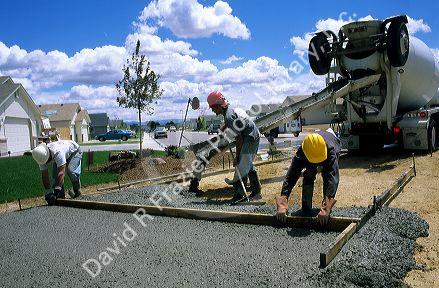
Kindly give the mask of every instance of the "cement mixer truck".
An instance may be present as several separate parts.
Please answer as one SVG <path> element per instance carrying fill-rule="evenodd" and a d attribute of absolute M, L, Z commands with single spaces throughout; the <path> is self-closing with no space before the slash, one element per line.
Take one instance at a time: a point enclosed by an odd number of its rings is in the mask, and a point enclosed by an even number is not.
<path fill-rule="evenodd" d="M 354 91 L 345 96 L 342 109 L 338 112 L 337 121 L 343 147 L 352 150 L 366 150 L 379 148 L 386 144 L 397 143 L 406 149 L 427 150 L 437 150 L 439 141 L 439 103 L 438 99 L 439 75 L 439 65 L 433 54 L 426 44 L 407 32 L 407 16 L 397 16 L 382 21 L 376 20 L 355 22 L 342 26 L 337 36 L 333 31 L 323 31 L 318 33 L 310 40 L 308 55 L 311 70 L 318 75 L 327 75 L 327 83 L 343 80 L 357 80 L 374 75 L 380 78 L 375 84 Z"/>

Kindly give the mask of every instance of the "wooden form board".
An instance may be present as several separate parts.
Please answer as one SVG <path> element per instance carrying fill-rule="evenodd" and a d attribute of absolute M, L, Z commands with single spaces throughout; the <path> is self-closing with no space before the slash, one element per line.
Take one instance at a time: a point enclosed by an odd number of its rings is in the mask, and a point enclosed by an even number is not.
<path fill-rule="evenodd" d="M 268 214 L 247 213 L 239 212 L 226 211 L 206 210 L 170 207 L 152 206 L 101 202 L 78 200 L 62 199 L 58 199 L 55 204 L 60 206 L 87 209 L 129 213 L 136 213 L 136 211 L 141 211 L 146 214 L 159 216 L 194 219 L 202 220 L 226 222 L 245 224 L 272 226 L 279 226 L 279 225 L 274 215 Z M 340 217 L 331 217 L 328 225 L 322 228 L 319 224 L 316 217 L 288 216 L 286 226 L 298 228 L 309 228 L 318 230 L 337 231 L 342 231 L 352 223 L 360 220 L 356 218 Z"/>
<path fill-rule="evenodd" d="M 334 259 L 351 237 L 364 226 L 369 219 L 375 215 L 376 211 L 385 205 L 388 206 L 393 199 L 400 193 L 405 185 L 414 177 L 415 173 L 414 165 L 409 170 L 403 173 L 393 184 L 390 188 L 385 191 L 379 196 L 374 198 L 373 204 L 366 212 L 358 222 L 350 224 L 330 245 L 327 251 L 320 254 L 320 267 L 324 268 L 328 266 L 330 262 Z"/>

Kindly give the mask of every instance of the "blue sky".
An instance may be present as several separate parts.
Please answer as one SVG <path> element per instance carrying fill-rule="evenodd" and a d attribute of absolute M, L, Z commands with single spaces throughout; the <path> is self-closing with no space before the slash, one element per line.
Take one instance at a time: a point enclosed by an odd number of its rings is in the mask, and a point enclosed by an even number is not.
<path fill-rule="evenodd" d="M 222 89 L 235 105 L 246 107 L 256 102 L 279 102 L 287 95 L 310 93 L 322 87 L 323 81 L 309 73 L 309 67 L 297 57 L 304 51 L 298 45 L 307 43 L 310 33 L 317 31 L 316 22 L 324 20 L 319 27 L 329 27 L 368 16 L 380 19 L 399 14 L 409 14 L 413 23 L 409 26 L 437 55 L 439 23 L 437 13 L 439 6 L 437 1 L 290 1 L 234 0 L 224 2 L 187 0 L 129 1 L 108 0 L 104 1 L 23 1 L 18 0 L 1 3 L 0 22 L 3 28 L 0 34 L 0 75 L 11 75 L 14 80 L 23 84 L 36 103 L 67 102 L 79 102 L 91 112 L 107 112 L 112 116 L 118 115 L 128 119 L 135 119 L 135 112 L 117 108 L 113 83 L 120 77 L 120 69 L 136 37 L 141 37 L 145 54 L 150 58 L 153 68 L 161 74 L 165 93 L 154 118 L 169 117 L 184 107 L 185 97 L 198 96 L 203 100 L 211 89 Z M 293 60 L 303 63 L 304 68 L 298 75 L 287 70 Z M 149 7 L 149 12 L 139 19 L 144 7 Z M 193 116 L 207 111 L 206 107 L 202 111 L 192 112 Z M 223 62 L 234 54 L 235 61 Z M 216 9 L 216 14 L 210 14 L 209 9 Z M 205 25 L 196 26 L 199 20 Z M 165 4 L 174 1 L 174 6 Z"/>

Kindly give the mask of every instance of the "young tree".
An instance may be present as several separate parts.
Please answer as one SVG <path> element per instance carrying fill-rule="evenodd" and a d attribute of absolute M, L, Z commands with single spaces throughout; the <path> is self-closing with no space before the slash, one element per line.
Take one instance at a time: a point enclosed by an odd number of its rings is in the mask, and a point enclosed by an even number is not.
<path fill-rule="evenodd" d="M 158 82 L 161 76 L 157 74 L 151 69 L 149 62 L 144 55 L 140 55 L 140 41 L 138 40 L 136 45 L 136 49 L 123 68 L 124 77 L 115 85 L 121 97 L 117 97 L 117 101 L 120 107 L 137 109 L 140 129 L 140 159 L 142 156 L 142 134 L 141 113 L 146 111 L 148 115 L 154 114 L 154 109 L 153 104 L 157 104 L 156 100 L 160 98 L 163 92 Z"/>

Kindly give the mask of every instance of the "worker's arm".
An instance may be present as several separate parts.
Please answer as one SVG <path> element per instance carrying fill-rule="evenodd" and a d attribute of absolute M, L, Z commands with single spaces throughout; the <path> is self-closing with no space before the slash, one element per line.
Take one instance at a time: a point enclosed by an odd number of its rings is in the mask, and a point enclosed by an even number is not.
<path fill-rule="evenodd" d="M 286 175 L 285 179 L 282 186 L 281 195 L 284 196 L 289 197 L 290 194 L 293 188 L 296 184 L 301 175 L 302 170 L 305 166 L 305 157 L 300 147 L 299 149 L 294 157 Z"/>
<path fill-rule="evenodd" d="M 56 186 L 63 187 L 64 182 L 65 170 L 66 165 L 64 164 L 57 168 L 57 173 Z"/>
<path fill-rule="evenodd" d="M 335 197 L 336 192 L 338 188 L 339 180 L 339 155 L 332 149 L 328 151 L 328 157 L 323 166 L 322 172 L 323 184 L 323 194 L 332 198 Z"/>
<path fill-rule="evenodd" d="M 47 169 L 41 171 L 42 177 L 42 181 L 43 185 L 46 190 L 50 189 L 50 183 L 49 174 Z"/>

